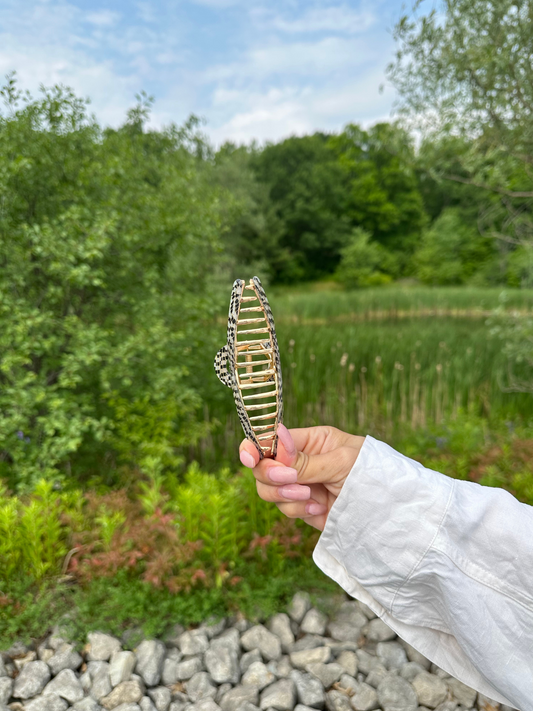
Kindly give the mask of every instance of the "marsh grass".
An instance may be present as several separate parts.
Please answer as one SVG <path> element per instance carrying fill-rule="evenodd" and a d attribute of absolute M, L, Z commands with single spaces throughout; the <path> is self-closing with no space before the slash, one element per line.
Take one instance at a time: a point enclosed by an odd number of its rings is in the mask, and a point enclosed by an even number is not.
<path fill-rule="evenodd" d="M 528 394 L 505 391 L 507 365 L 502 355 L 501 342 L 492 336 L 486 316 L 503 304 L 506 309 L 527 311 L 533 308 L 533 291 L 508 290 L 503 298 L 498 289 L 440 289 L 395 287 L 351 292 L 275 291 L 271 298 L 281 353 L 284 387 L 285 422 L 289 428 L 329 424 L 348 431 L 372 435 L 394 442 L 408 433 L 456 420 L 462 414 L 496 423 L 509 420 L 526 423 L 533 419 L 533 398 Z M 220 393 L 205 414 L 217 423 L 214 433 L 193 453 L 207 468 L 234 460 L 236 449 L 243 436 L 229 391 Z"/>

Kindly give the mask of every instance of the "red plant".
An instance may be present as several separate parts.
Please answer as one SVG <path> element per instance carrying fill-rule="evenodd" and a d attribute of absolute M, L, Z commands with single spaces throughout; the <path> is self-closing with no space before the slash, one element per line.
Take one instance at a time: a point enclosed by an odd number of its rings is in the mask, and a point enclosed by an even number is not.
<path fill-rule="evenodd" d="M 139 503 L 131 501 L 123 490 L 101 496 L 91 492 L 86 495 L 88 519 L 93 523 L 91 530 L 73 534 L 73 544 L 77 549 L 69 561 L 68 572 L 77 578 L 80 583 L 86 583 L 96 577 L 113 577 L 120 569 L 126 569 L 133 575 L 158 588 L 165 587 L 172 592 L 187 591 L 200 581 L 206 578 L 204 571 L 199 571 L 195 555 L 202 542 L 182 542 L 178 534 L 178 520 L 171 514 L 165 514 L 158 509 L 152 516 L 145 516 Z M 110 513 L 120 511 L 125 518 L 124 523 L 115 530 L 108 546 L 104 547 L 96 520 L 103 506 Z"/>

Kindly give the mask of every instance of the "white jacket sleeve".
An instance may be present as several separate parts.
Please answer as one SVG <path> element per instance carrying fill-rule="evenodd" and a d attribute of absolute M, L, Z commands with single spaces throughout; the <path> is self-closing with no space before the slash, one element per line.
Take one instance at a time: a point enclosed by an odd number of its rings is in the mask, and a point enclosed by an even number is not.
<path fill-rule="evenodd" d="M 524 711 L 533 710 L 533 507 L 522 504 L 506 491 L 457 480 L 427 469 L 371 437 L 366 438 L 358 458 L 329 514 L 326 525 L 313 554 L 314 562 L 350 595 L 365 603 L 402 638 L 448 673 L 491 698 Z"/>

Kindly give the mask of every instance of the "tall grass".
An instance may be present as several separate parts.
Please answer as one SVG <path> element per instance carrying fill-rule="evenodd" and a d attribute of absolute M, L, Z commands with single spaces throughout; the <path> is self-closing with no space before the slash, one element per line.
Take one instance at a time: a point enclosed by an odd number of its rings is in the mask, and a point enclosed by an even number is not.
<path fill-rule="evenodd" d="M 533 398 L 527 394 L 504 392 L 506 364 L 501 354 L 501 343 L 491 336 L 485 313 L 500 303 L 500 291 L 493 289 L 419 289 L 396 288 L 351 292 L 301 293 L 285 292 L 271 298 L 281 353 L 284 387 L 285 423 L 290 427 L 330 424 L 348 431 L 374 435 L 390 440 L 404 431 L 421 429 L 455 419 L 461 411 L 492 420 L 533 420 Z M 195 453 L 207 467 L 221 461 L 234 461 L 238 444 L 243 437 L 229 390 L 211 405 L 207 415 L 219 422 L 218 429 Z M 527 310 L 533 306 L 533 291 L 514 290 L 505 303 L 508 308 Z M 435 310 L 432 317 L 421 315 L 431 308 Z"/>
<path fill-rule="evenodd" d="M 391 286 L 346 292 L 337 290 L 325 291 L 316 291 L 311 288 L 298 290 L 294 289 L 274 290 L 271 298 L 273 309 L 277 322 L 288 320 L 292 322 L 310 319 L 345 320 L 369 320 L 393 318 L 407 318 L 421 316 L 483 316 L 503 304 L 510 310 L 533 311 L 533 290 L 460 287 Z"/>

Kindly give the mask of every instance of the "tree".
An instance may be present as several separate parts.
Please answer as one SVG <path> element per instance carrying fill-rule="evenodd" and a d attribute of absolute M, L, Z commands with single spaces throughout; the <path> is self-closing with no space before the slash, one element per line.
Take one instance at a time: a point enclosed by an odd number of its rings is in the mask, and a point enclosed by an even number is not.
<path fill-rule="evenodd" d="M 531 58 L 533 51 L 533 6 L 530 1 L 500 0 L 444 0 L 439 8 L 413 18 L 403 16 L 394 30 L 399 46 L 395 61 L 389 68 L 389 76 L 399 91 L 401 112 L 410 127 L 415 128 L 430 142 L 446 146 L 461 139 L 464 147 L 451 166 L 449 159 L 426 166 L 434 176 L 477 188 L 485 193 L 486 201 L 478 219 L 482 230 L 507 242 L 512 247 L 529 243 L 533 238 L 533 223 L 530 218 L 533 187 L 530 168 L 533 161 L 533 68 Z"/>
<path fill-rule="evenodd" d="M 404 268 L 408 257 L 412 251 L 427 220 L 420 191 L 418 178 L 414 169 L 414 153 L 412 140 L 404 130 L 391 124 L 380 123 L 366 131 L 353 124 L 349 125 L 337 136 L 330 137 L 329 145 L 336 155 L 344 173 L 344 182 L 347 186 L 346 213 L 352 226 L 362 228 L 372 234 L 373 239 L 388 249 L 402 254 Z"/>
<path fill-rule="evenodd" d="M 198 150 L 201 145 L 193 121 L 180 128 L 172 126 L 162 131 L 145 130 L 146 101 L 131 111 L 122 129 L 103 131 L 86 112 L 85 103 L 61 87 L 45 90 L 39 100 L 21 96 L 12 78 L 1 91 L 7 106 L 0 118 L 0 446 L 3 471 L 14 487 L 27 488 L 38 478 L 85 474 L 86 465 L 101 468 L 105 452 L 135 466 L 176 466 L 180 446 L 195 440 L 205 430 L 198 416 L 203 385 L 199 365 L 203 365 L 208 330 L 199 327 L 211 318 L 207 278 L 214 268 L 221 229 L 219 190 L 213 186 Z"/>
<path fill-rule="evenodd" d="M 289 138 L 277 144 L 267 145 L 255 158 L 253 163 L 258 179 L 267 186 L 279 226 L 278 250 L 268 256 L 276 281 L 287 282 L 316 279 L 333 272 L 340 258 L 340 250 L 347 241 L 350 230 L 349 220 L 346 216 L 346 187 L 343 171 L 335 155 L 328 146 L 328 136 L 318 133 L 310 136 Z"/>
<path fill-rule="evenodd" d="M 397 275 L 398 268 L 397 261 L 383 246 L 376 242 L 371 240 L 371 236 L 361 228 L 355 228 L 352 233 L 350 243 L 341 250 L 341 261 L 336 272 L 336 279 L 348 289 L 382 285 L 392 282 L 392 277 Z"/>
<path fill-rule="evenodd" d="M 456 208 L 446 208 L 424 233 L 420 244 L 413 258 L 416 275 L 422 282 L 437 285 L 465 284 L 477 273 L 481 273 L 489 267 L 493 255 L 491 241 L 481 236 L 475 226 L 469 226 Z"/>

